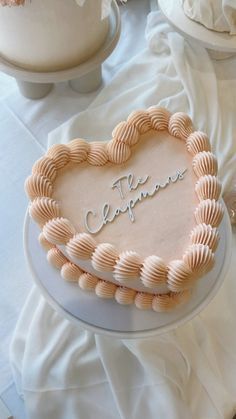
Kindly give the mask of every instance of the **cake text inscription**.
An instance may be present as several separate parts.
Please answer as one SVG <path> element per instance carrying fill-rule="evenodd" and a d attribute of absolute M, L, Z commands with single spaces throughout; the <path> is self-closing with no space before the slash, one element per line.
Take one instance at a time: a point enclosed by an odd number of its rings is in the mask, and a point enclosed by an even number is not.
<path fill-rule="evenodd" d="M 99 217 L 96 212 L 92 210 L 88 210 L 85 215 L 85 224 L 86 228 L 91 234 L 95 234 L 99 232 L 107 223 L 113 222 L 116 217 L 123 213 L 127 213 L 129 217 L 131 222 L 135 222 L 135 218 L 133 209 L 137 203 L 143 201 L 144 199 L 152 197 L 157 194 L 160 190 L 165 188 L 169 185 L 183 179 L 187 169 L 182 170 L 178 169 L 173 175 L 169 176 L 162 182 L 157 182 L 150 191 L 143 190 L 134 198 L 130 199 L 122 205 L 116 209 L 112 209 L 111 205 L 107 202 L 103 204 Z M 136 190 L 139 186 L 145 184 L 149 178 L 148 174 L 142 178 L 139 178 L 135 181 L 133 174 L 129 174 L 121 177 L 116 180 L 112 183 L 112 188 L 117 189 L 119 193 L 122 200 L 126 199 L 125 198 L 124 194 L 126 190 L 129 192 Z M 90 225 L 96 223 L 97 218 L 97 226 L 93 228 Z"/>

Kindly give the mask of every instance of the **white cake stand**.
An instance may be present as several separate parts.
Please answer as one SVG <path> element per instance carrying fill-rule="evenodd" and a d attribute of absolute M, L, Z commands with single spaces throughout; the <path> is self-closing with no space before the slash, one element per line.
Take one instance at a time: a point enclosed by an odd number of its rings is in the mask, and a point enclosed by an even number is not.
<path fill-rule="evenodd" d="M 24 248 L 26 257 L 33 279 L 40 289 L 45 298 L 52 307 L 68 319 L 80 326 L 94 332 L 121 338 L 135 338 L 146 337 L 163 333 L 174 329 L 190 320 L 206 307 L 216 294 L 224 280 L 230 260 L 231 252 L 231 227 L 228 216 L 226 212 L 220 228 L 221 238 L 216 254 L 216 263 L 213 270 L 200 280 L 194 290 L 189 303 L 170 312 L 166 313 L 157 313 L 151 310 L 145 311 L 138 309 L 134 306 L 124 306 L 120 305 L 114 300 L 109 300 L 101 299 L 94 294 L 81 290 L 77 284 L 65 281 L 61 276 L 59 271 L 50 266 L 46 259 L 46 253 L 39 244 L 38 237 L 40 231 L 36 224 L 30 218 L 27 212 L 24 227 Z"/>
<path fill-rule="evenodd" d="M 208 29 L 199 23 L 192 20 L 185 15 L 182 5 L 181 0 L 159 0 L 158 3 L 160 9 L 169 23 L 173 26 L 175 30 L 188 39 L 198 42 L 201 45 L 208 50 L 212 58 L 217 59 L 223 59 L 228 58 L 236 54 L 236 35 L 230 35 L 225 32 L 219 32 Z"/>
<path fill-rule="evenodd" d="M 119 8 L 114 0 L 113 0 L 111 10 L 109 17 L 109 31 L 106 40 L 96 53 L 86 61 L 74 67 L 63 70 L 47 72 L 39 72 L 26 70 L 11 63 L 5 59 L 0 54 L 0 70 L 13 77 L 16 79 L 19 89 L 24 96 L 31 99 L 38 99 L 47 95 L 53 87 L 53 83 L 65 81 L 68 81 L 73 90 L 82 93 L 88 93 L 98 88 L 102 81 L 102 69 L 101 71 L 102 62 L 111 54 L 118 42 L 120 35 L 121 25 Z"/>

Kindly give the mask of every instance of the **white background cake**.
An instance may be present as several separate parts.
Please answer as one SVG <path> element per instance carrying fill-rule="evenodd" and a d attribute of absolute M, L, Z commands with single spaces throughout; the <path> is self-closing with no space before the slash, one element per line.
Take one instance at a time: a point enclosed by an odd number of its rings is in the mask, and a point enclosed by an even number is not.
<path fill-rule="evenodd" d="M 228 32 L 232 35 L 236 35 L 236 5 L 234 1 L 228 0 L 182 0 L 183 6 L 184 11 L 187 16 L 193 20 L 200 23 L 209 29 L 221 32 Z"/>
<path fill-rule="evenodd" d="M 12 7 L 0 5 L 0 54 L 9 61 L 26 69 L 38 71 L 54 71 L 62 69 L 66 69 L 79 64 L 87 59 L 98 50 L 106 38 L 109 28 L 109 23 L 108 18 L 101 19 L 101 6 L 102 0 L 87 0 L 81 8 L 74 0 L 26 0 L 24 5 Z"/>

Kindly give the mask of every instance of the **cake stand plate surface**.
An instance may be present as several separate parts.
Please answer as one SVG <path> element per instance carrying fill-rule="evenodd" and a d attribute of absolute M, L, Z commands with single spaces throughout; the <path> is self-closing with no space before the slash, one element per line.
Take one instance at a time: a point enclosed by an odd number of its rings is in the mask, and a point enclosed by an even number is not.
<path fill-rule="evenodd" d="M 185 15 L 182 4 L 182 0 L 159 0 L 158 3 L 160 9 L 168 21 L 174 28 L 178 32 L 188 39 L 196 41 L 211 52 L 213 58 L 226 58 L 236 53 L 236 35 L 231 35 L 225 32 L 219 32 L 212 30 L 208 29 L 201 24 L 192 20 Z"/>
<path fill-rule="evenodd" d="M 46 257 L 46 253 L 39 243 L 38 238 L 40 231 L 37 225 L 32 221 L 27 212 L 24 227 L 24 248 L 26 257 L 33 279 L 50 305 L 65 317 L 80 326 L 94 332 L 117 337 L 118 338 L 135 338 L 146 337 L 167 332 L 181 325 L 190 320 L 206 307 L 215 295 L 223 282 L 229 264 L 231 251 L 231 228 L 228 216 L 226 212 L 220 227 L 221 239 L 216 254 L 216 262 L 213 270 L 200 280 L 198 282 L 188 303 L 168 313 L 157 313 L 151 310 L 146 311 L 138 309 L 133 305 L 129 306 L 124 306 L 119 304 L 114 300 L 108 300 L 97 297 L 95 293 L 81 290 L 77 284 L 65 281 L 61 276 L 59 271 L 48 264 Z"/>
<path fill-rule="evenodd" d="M 109 17 L 109 31 L 106 39 L 100 48 L 90 58 L 76 66 L 63 70 L 44 72 L 31 71 L 20 67 L 6 60 L 0 54 L 0 70 L 13 77 L 16 78 L 21 93 L 25 96 L 32 99 L 38 99 L 45 96 L 51 89 L 53 83 L 68 81 L 73 89 L 81 93 L 87 93 L 98 88 L 102 81 L 101 74 L 101 64 L 112 52 L 117 44 L 120 36 L 121 25 L 119 8 L 114 0 L 113 0 Z"/>

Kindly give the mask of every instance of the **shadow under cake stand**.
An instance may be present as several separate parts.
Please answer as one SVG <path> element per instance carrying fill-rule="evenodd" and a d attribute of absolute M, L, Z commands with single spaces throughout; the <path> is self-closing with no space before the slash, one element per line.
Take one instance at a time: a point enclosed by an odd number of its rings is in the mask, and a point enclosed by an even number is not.
<path fill-rule="evenodd" d="M 109 30 L 106 39 L 100 48 L 89 59 L 78 65 L 64 70 L 45 72 L 39 72 L 27 70 L 13 64 L 0 56 L 0 71 L 4 72 L 9 75 L 15 78 L 21 93 L 26 97 L 32 99 L 39 99 L 47 95 L 51 90 L 53 86 L 53 83 L 68 81 L 72 89 L 80 93 L 88 93 L 98 88 L 102 81 L 102 63 L 112 52 L 117 44 L 120 36 L 121 24 L 119 8 L 114 0 L 113 0 L 109 17 Z"/>
<path fill-rule="evenodd" d="M 231 35 L 225 32 L 219 32 L 208 29 L 201 24 L 192 20 L 185 15 L 181 0 L 158 0 L 159 7 L 167 20 L 174 29 L 187 39 L 197 42 L 202 46 L 207 49 L 212 59 L 225 59 L 236 55 L 236 35 Z"/>
<path fill-rule="evenodd" d="M 46 257 L 46 253 L 39 243 L 38 238 L 40 231 L 37 225 L 29 216 L 27 211 L 24 226 L 24 249 L 26 258 L 34 281 L 50 305 L 65 317 L 77 325 L 93 332 L 121 338 L 134 338 L 147 337 L 167 332 L 174 329 L 190 320 L 206 307 L 216 294 L 223 282 L 229 265 L 231 254 L 231 227 L 228 215 L 225 207 L 225 214 L 220 227 L 220 231 L 221 239 L 216 254 L 216 262 L 214 268 L 209 273 L 199 280 L 194 289 L 190 301 L 186 304 L 166 313 L 157 313 L 151 310 L 140 310 L 133 305 L 129 306 L 124 306 L 117 303 L 114 299 L 108 300 L 100 298 L 93 292 L 88 292 L 81 290 L 77 284 L 65 281 L 61 276 L 59 271 L 48 264 Z"/>

